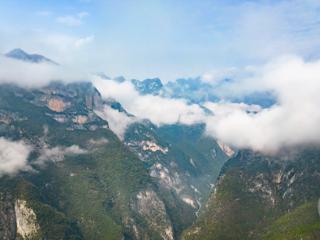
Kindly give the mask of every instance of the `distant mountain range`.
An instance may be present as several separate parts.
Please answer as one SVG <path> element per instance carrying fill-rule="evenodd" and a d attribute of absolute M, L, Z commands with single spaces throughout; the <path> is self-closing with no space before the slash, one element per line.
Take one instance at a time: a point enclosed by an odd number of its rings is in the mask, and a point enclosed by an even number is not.
<path fill-rule="evenodd" d="M 161 90 L 163 89 L 163 85 L 160 79 L 158 78 L 155 78 L 151 79 L 147 79 L 140 81 L 135 79 L 131 80 L 131 81 L 140 94 L 144 95 L 148 94 L 155 95 L 159 95 Z"/>
<path fill-rule="evenodd" d="M 154 78 L 142 80 L 137 80 L 135 79 L 131 80 L 136 89 L 140 94 L 145 95 L 147 94 L 156 95 L 169 98 L 184 99 L 191 103 L 201 104 L 208 101 L 215 102 L 224 101 L 228 101 L 237 103 L 242 102 L 248 104 L 255 104 L 260 106 L 264 108 L 272 106 L 276 103 L 276 99 L 275 95 L 271 92 L 263 91 L 265 92 L 253 92 L 246 95 L 240 97 L 228 96 L 220 97 L 219 91 L 223 88 L 227 88 L 233 81 L 227 78 L 222 80 L 217 83 L 213 84 L 201 81 L 203 80 L 199 77 L 194 78 L 183 78 L 163 84 L 159 78 Z M 125 81 L 123 78 L 121 82 Z"/>
<path fill-rule="evenodd" d="M 125 81 L 130 81 L 135 87 L 138 92 L 143 95 L 149 94 L 161 96 L 170 98 L 185 99 L 191 103 L 201 104 L 207 101 L 217 102 L 223 100 L 234 102 L 243 102 L 249 104 L 256 104 L 265 107 L 269 107 L 276 103 L 276 97 L 270 92 L 255 92 L 239 97 L 231 97 L 226 96 L 222 98 L 219 93 L 222 87 L 226 87 L 234 81 L 229 78 L 222 79 L 214 84 L 202 81 L 201 77 L 189 78 L 181 78 L 164 84 L 159 78 L 150 78 L 142 80 L 132 79 L 133 80 L 128 80 L 122 76 L 112 78 L 103 73 L 98 73 L 97 75 L 102 78 L 108 80 L 112 80 L 121 83 Z M 50 59 L 39 54 L 30 54 L 19 48 L 16 48 L 5 54 L 5 56 L 14 59 L 32 63 L 48 63 L 57 65 L 59 64 Z"/>

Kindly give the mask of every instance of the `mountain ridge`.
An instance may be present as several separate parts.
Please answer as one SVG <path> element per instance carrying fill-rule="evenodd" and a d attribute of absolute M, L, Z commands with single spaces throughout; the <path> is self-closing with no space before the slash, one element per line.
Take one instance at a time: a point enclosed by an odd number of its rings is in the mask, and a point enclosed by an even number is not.
<path fill-rule="evenodd" d="M 12 50 L 5 54 L 3 55 L 5 56 L 9 58 L 10 58 L 27 62 L 32 63 L 47 63 L 55 65 L 59 65 L 59 64 L 52 60 L 42 55 L 38 54 L 30 54 L 19 48 L 16 48 Z"/>

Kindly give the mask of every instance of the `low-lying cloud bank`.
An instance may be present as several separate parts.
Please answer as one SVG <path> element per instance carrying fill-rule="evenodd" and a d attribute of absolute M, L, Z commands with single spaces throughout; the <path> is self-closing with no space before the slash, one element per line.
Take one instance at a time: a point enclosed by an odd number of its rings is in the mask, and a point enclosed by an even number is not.
<path fill-rule="evenodd" d="M 116 135 L 122 140 L 124 139 L 124 135 L 126 130 L 129 125 L 139 120 L 137 119 L 129 116 L 125 113 L 123 112 L 119 112 L 119 111 L 108 106 L 105 106 L 104 109 L 95 111 L 96 114 L 103 119 L 107 121 L 108 121 L 109 126 Z"/>
<path fill-rule="evenodd" d="M 171 124 L 179 122 L 187 124 L 191 124 L 201 122 L 205 115 L 203 108 L 196 104 L 188 104 L 184 99 L 172 99 L 151 95 L 140 95 L 131 82 L 128 81 L 120 83 L 115 81 L 102 79 L 98 77 L 94 77 L 92 81 L 95 87 L 99 90 L 103 97 L 108 98 L 112 98 L 120 102 L 128 112 L 141 119 L 146 118 L 152 122 L 159 125 L 162 124 Z"/>
<path fill-rule="evenodd" d="M 244 84 L 249 84 L 254 81 L 261 88 L 273 90 L 278 98 L 278 103 L 272 107 L 258 111 L 255 115 L 242 109 L 234 109 L 233 111 L 221 113 L 207 120 L 207 128 L 209 133 L 226 142 L 241 148 L 251 148 L 262 151 L 275 151 L 282 147 L 291 146 L 302 144 L 320 144 L 320 112 L 319 108 L 320 104 L 320 61 L 306 62 L 299 58 L 295 57 L 285 57 L 270 63 L 258 70 L 253 78 L 245 80 Z M 210 108 L 210 103 L 206 106 Z M 215 111 L 213 106 L 211 110 Z"/>
<path fill-rule="evenodd" d="M 56 162 L 63 161 L 66 155 L 67 156 L 74 155 L 78 155 L 87 153 L 87 151 L 86 150 L 81 148 L 77 145 L 73 145 L 68 147 L 60 146 L 58 146 L 51 148 L 45 145 L 41 150 L 40 153 L 40 155 L 37 160 L 36 163 L 41 165 L 49 161 Z"/>
<path fill-rule="evenodd" d="M 14 142 L 1 137 L 0 140 L 0 177 L 1 175 L 10 174 L 14 174 L 20 171 L 21 170 L 27 170 L 31 168 L 28 165 L 28 159 L 29 155 L 32 150 L 32 147 L 22 141 L 18 141 Z"/>
<path fill-rule="evenodd" d="M 9 58 L 4 56 L 0 56 L 0 84 L 6 83 L 7 84 L 16 84 L 23 87 L 42 87 L 46 85 L 52 81 L 58 80 L 62 80 L 65 82 L 70 82 L 82 80 L 90 78 L 89 76 L 85 76 L 85 74 L 75 70 L 61 66 L 55 65 L 48 63 L 37 63 L 37 64 Z"/>
<path fill-rule="evenodd" d="M 261 67 L 252 68 L 251 77 L 236 81 L 230 85 L 230 91 L 237 91 L 245 93 L 252 91 L 268 90 L 274 92 L 278 99 L 278 103 L 269 108 L 262 109 L 258 106 L 252 105 L 229 103 L 224 102 L 216 103 L 207 102 L 203 105 L 212 111 L 213 115 L 209 115 L 199 106 L 195 104 L 191 105 L 180 99 L 170 99 L 148 95 L 141 96 L 130 82 L 120 83 L 96 78 L 92 81 L 104 97 L 117 99 L 131 113 L 140 118 L 147 118 L 157 124 L 170 124 L 178 122 L 188 124 L 202 122 L 206 123 L 208 134 L 238 148 L 251 148 L 255 150 L 267 152 L 276 151 L 283 147 L 305 144 L 320 144 L 320 138 L 320 93 L 320 61 L 307 62 L 298 57 L 290 56 L 277 59 Z"/>
<path fill-rule="evenodd" d="M 224 94 L 229 92 L 238 95 L 261 91 L 271 91 L 277 98 L 277 104 L 267 108 L 261 108 L 255 105 L 249 105 L 242 103 L 221 102 L 217 103 L 207 102 L 201 106 L 194 104 L 190 104 L 184 99 L 171 99 L 159 96 L 147 95 L 140 95 L 130 81 L 120 82 L 93 77 L 92 82 L 105 98 L 113 98 L 121 103 L 127 111 L 136 117 L 132 118 L 109 107 L 98 114 L 102 117 L 108 119 L 110 126 L 121 139 L 128 125 L 141 119 L 148 119 L 157 125 L 166 124 L 181 123 L 185 124 L 206 123 L 207 129 L 207 134 L 238 148 L 251 148 L 255 150 L 267 152 L 276 151 L 283 147 L 305 144 L 320 144 L 320 138 L 320 93 L 320 60 L 312 61 L 307 61 L 295 56 L 288 56 L 274 60 L 263 66 L 251 67 L 245 70 L 250 72 L 245 74 L 240 79 L 236 79 L 222 89 Z M 69 71 L 62 67 L 48 64 L 34 64 L 0 57 L 0 83 L 13 83 L 26 87 L 41 87 L 53 80 L 63 80 L 68 82 L 85 79 L 85 75 L 81 72 L 73 74 L 77 71 Z M 18 163 L 25 161 L 25 157 L 20 156 L 19 160 L 16 165 L 12 161 L 13 166 L 20 166 Z M 10 170 L 9 166 L 6 172 L 15 171 L 18 167 L 14 167 Z M 2 160 L 10 153 L 1 153 Z M 208 114 L 203 107 L 210 110 L 213 114 Z M 28 154 L 27 146 L 22 153 Z M 1 145 L 5 144 L 3 139 Z M 24 146 L 20 141 L 20 146 Z"/>
<path fill-rule="evenodd" d="M 0 137 L 0 176 L 7 175 L 14 175 L 21 171 L 32 171 L 33 169 L 31 164 L 28 160 L 31 153 L 35 148 L 21 140 L 19 141 L 12 141 L 2 137 Z M 88 152 L 87 150 L 83 149 L 76 145 L 68 146 L 70 147 L 58 146 L 50 148 L 46 144 L 40 149 L 39 156 L 33 164 L 39 165 L 43 165 L 47 162 L 51 161 L 55 162 L 64 160 L 65 157 L 68 156 L 84 154 Z M 97 144 L 97 142 L 94 143 Z"/>

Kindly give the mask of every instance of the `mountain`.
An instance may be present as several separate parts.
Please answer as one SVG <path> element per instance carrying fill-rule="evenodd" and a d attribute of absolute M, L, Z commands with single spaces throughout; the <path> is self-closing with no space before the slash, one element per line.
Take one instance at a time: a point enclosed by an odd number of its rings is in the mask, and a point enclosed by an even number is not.
<path fill-rule="evenodd" d="M 201 77 L 197 77 L 195 78 L 183 78 L 168 82 L 163 89 L 162 95 L 166 97 L 176 98 L 180 98 L 185 99 L 192 103 L 201 104 L 208 101 L 214 102 L 225 101 L 240 103 L 253 104 L 258 105 L 264 108 L 272 106 L 276 103 L 276 96 L 272 92 L 264 91 L 254 92 L 248 93 L 243 96 L 234 96 L 222 93 L 230 91 L 231 93 L 235 92 L 231 89 L 231 92 L 229 88 L 234 82 L 234 80 L 227 78 L 221 80 L 213 83 L 203 81 Z"/>
<path fill-rule="evenodd" d="M 288 239 L 319 239 L 320 232 L 318 208 L 320 173 L 320 149 L 312 146 L 286 149 L 276 155 L 271 156 L 249 150 L 235 150 L 215 139 L 205 135 L 205 126 L 201 124 L 188 125 L 176 124 L 157 126 L 147 120 L 134 121 L 135 117 L 126 111 L 120 103 L 111 99 L 103 99 L 98 90 L 89 82 L 69 83 L 53 82 L 43 88 L 26 89 L 8 84 L 0 84 L 0 141 L 25 145 L 30 153 L 19 172 L 13 174 L 0 167 L 0 239 L 209 239 Z M 117 137 L 110 128 L 108 120 L 100 117 L 97 112 L 112 109 L 132 119 L 122 138 Z"/>
<path fill-rule="evenodd" d="M 166 240 L 189 239 L 211 239 L 215 240 L 232 239 L 265 240 L 288 239 L 320 239 L 319 197 L 320 193 L 320 148 L 315 146 L 299 146 L 282 150 L 276 154 L 270 155 L 243 149 L 235 149 L 206 134 L 206 126 L 202 124 L 183 125 L 179 123 L 173 124 L 156 125 L 147 119 L 139 119 L 129 112 L 116 99 L 104 99 L 98 90 L 89 82 L 76 82 L 67 84 L 62 82 L 52 82 L 46 86 L 37 88 L 22 88 L 13 84 L 0 84 L 0 239 L 114 239 L 135 240 L 162 239 Z M 184 99 L 188 102 L 201 105 L 204 101 L 220 101 L 217 92 L 221 87 L 231 83 L 230 78 L 215 84 L 203 83 L 200 78 L 181 79 L 164 84 L 158 78 L 130 81 L 141 95 L 149 94 L 163 97 Z M 232 98 L 233 102 L 244 101 L 264 107 L 274 105 L 275 96 L 270 92 L 255 92 L 241 98 Z M 31 55 L 18 50 L 11 52 L 12 56 L 21 60 L 35 62 L 52 61 L 40 55 Z M 107 81 L 128 82 L 123 76 L 112 79 L 103 74 L 97 74 Z M 128 124 L 121 135 L 116 129 L 124 124 Z"/>
<path fill-rule="evenodd" d="M 7 57 L 23 61 L 33 63 L 48 63 L 56 65 L 58 65 L 58 64 L 50 59 L 38 54 L 31 54 L 27 53 L 21 49 L 17 48 L 18 49 L 14 49 L 4 55 Z"/>
<path fill-rule="evenodd" d="M 122 76 L 118 76 L 112 79 L 115 80 L 117 82 L 121 83 L 127 80 Z"/>
<path fill-rule="evenodd" d="M 147 79 L 140 81 L 141 80 L 132 79 L 131 81 L 135 87 L 138 92 L 143 95 L 148 94 L 155 95 L 159 95 L 161 90 L 163 87 L 163 85 L 160 79 L 158 78 L 153 78 L 151 79 Z"/>
<path fill-rule="evenodd" d="M 165 87 L 164 94 L 165 97 L 180 98 L 186 99 L 189 101 L 193 103 L 202 103 L 208 101 L 219 101 L 218 97 L 213 94 L 213 91 L 214 87 L 208 83 L 206 83 L 202 82 L 200 77 L 196 77 L 198 78 L 185 78 L 177 79 L 176 81 L 168 82 Z"/>
<path fill-rule="evenodd" d="M 150 94 L 152 95 L 156 95 L 168 98 L 183 99 L 188 101 L 189 103 L 202 104 L 208 101 L 214 102 L 225 101 L 258 105 L 264 108 L 270 107 L 276 103 L 276 96 L 272 92 L 264 91 L 248 93 L 243 96 L 224 96 L 222 93 L 227 90 L 229 86 L 233 84 L 234 80 L 227 78 L 223 79 L 214 83 L 204 82 L 199 76 L 194 78 L 180 78 L 174 81 L 170 81 L 164 84 L 163 84 L 159 78 L 156 78 L 141 80 L 132 79 L 131 81 L 137 91 L 142 95 Z M 122 82 L 126 80 L 121 78 L 121 81 L 114 79 L 118 82 Z"/>
<path fill-rule="evenodd" d="M 66 84 L 59 82 L 52 82 L 48 86 L 32 89 L 26 89 L 13 85 L 0 84 L 0 140 L 13 142 L 26 145 L 30 151 L 28 159 L 16 174 L 3 173 L 0 178 L 0 239 L 169 239 L 178 239 L 182 232 L 196 220 L 201 205 L 205 203 L 222 165 L 229 158 L 215 139 L 203 136 L 204 125 L 185 126 L 180 124 L 157 127 L 147 120 L 132 123 L 125 133 L 124 139 L 120 139 L 110 130 L 108 121 L 98 116 L 95 111 L 109 107 L 132 117 L 118 102 L 110 99 L 102 99 L 101 95 L 91 84 L 86 82 Z"/>
<path fill-rule="evenodd" d="M 172 239 L 172 231 L 171 222 L 166 212 L 165 206 L 157 190 L 153 185 L 147 170 L 139 158 L 129 150 L 110 130 L 106 121 L 100 118 L 94 113 L 93 109 L 101 107 L 104 103 L 99 93 L 94 89 L 90 83 L 78 83 L 66 85 L 59 83 L 53 83 L 46 87 L 39 89 L 28 90 L 9 85 L 0 85 L 0 107 L 1 111 L 0 136 L 11 141 L 22 141 L 30 146 L 32 151 L 28 160 L 28 168 L 15 176 L 2 176 L 0 184 L 1 208 L 0 222 L 7 225 L 0 229 L 0 239 L 11 239 L 17 236 L 26 239 L 109 239 L 131 238 Z M 32 229 L 24 233 L 24 228 Z"/>
<path fill-rule="evenodd" d="M 241 97 L 233 97 L 231 100 L 234 102 L 242 103 L 242 102 L 250 105 L 252 104 L 261 106 L 263 108 L 268 108 L 275 104 L 276 104 L 276 98 L 275 94 L 269 91 L 261 91 L 257 92 L 253 92 Z"/>
<path fill-rule="evenodd" d="M 318 185 L 320 181 L 320 148 L 311 147 L 298 147 L 294 149 L 288 149 L 274 156 L 270 156 L 248 150 L 239 151 L 237 155 L 226 163 L 221 171 L 219 179 L 211 196 L 195 225 L 184 233 L 184 239 L 265 239 L 271 240 L 280 239 L 320 239 L 320 219 L 318 209 L 318 201 L 320 194 L 320 189 Z"/>
<path fill-rule="evenodd" d="M 204 125 L 199 125 L 187 126 L 178 124 L 172 125 L 165 125 L 158 128 L 149 122 L 139 122 L 131 125 L 126 132 L 124 142 L 131 150 L 137 154 L 148 170 L 151 177 L 158 189 L 167 208 L 169 216 L 171 217 L 175 236 L 179 236 L 186 227 L 190 226 L 197 217 L 200 208 L 206 201 L 218 175 L 219 171 L 223 164 L 229 157 L 216 142 L 214 139 L 204 136 Z"/>

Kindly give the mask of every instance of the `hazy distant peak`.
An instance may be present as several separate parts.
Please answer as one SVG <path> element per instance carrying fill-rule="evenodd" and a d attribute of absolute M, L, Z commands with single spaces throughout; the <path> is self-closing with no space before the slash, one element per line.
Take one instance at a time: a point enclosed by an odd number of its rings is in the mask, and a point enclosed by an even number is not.
<path fill-rule="evenodd" d="M 57 63 L 46 57 L 38 54 L 30 54 L 19 48 L 16 48 L 5 54 L 5 56 L 11 58 L 15 59 L 32 63 L 42 63 L 44 62 L 53 64 L 58 65 Z"/>

